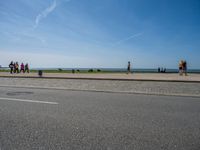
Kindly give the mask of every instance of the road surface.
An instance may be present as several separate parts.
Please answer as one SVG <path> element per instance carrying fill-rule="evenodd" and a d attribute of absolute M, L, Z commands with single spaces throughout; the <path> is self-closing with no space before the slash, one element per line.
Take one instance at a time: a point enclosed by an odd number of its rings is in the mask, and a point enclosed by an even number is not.
<path fill-rule="evenodd" d="M 86 150 L 90 149 L 93 150 L 142 150 L 200 150 L 200 101 L 199 97 L 187 97 L 150 95 L 118 93 L 79 91 L 28 88 L 0 87 L 0 150 L 33 150 L 61 150 L 72 149 L 77 150 L 81 149 Z"/>

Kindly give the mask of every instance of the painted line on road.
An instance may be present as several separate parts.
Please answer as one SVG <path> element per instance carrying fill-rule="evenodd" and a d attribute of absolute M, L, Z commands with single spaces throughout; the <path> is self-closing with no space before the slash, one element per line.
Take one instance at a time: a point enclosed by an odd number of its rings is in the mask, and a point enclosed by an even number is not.
<path fill-rule="evenodd" d="M 22 99 L 8 98 L 0 98 L 0 100 L 4 100 L 13 101 L 25 102 L 36 103 L 51 104 L 55 104 L 53 105 L 59 104 L 57 102 L 53 102 L 43 101 L 34 100 Z"/>

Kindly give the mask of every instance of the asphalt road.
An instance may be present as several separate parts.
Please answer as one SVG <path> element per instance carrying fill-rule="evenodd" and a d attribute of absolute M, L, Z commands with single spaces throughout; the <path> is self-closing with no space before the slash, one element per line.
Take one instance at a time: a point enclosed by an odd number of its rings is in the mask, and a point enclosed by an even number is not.
<path fill-rule="evenodd" d="M 164 96 L 117 93 L 94 92 L 45 89 L 17 88 L 0 87 L 0 150 L 27 150 L 31 149 L 40 150 L 63 150 L 72 149 L 77 150 L 81 149 L 102 150 L 121 150 L 125 149 L 136 150 L 200 150 L 200 98 L 184 97 Z"/>

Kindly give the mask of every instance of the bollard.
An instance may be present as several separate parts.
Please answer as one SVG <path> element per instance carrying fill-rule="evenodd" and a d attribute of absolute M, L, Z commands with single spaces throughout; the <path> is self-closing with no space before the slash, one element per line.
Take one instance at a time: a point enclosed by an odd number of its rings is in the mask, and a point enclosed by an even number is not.
<path fill-rule="evenodd" d="M 42 77 L 43 73 L 43 71 L 41 70 L 38 71 L 38 76 L 41 77 Z"/>

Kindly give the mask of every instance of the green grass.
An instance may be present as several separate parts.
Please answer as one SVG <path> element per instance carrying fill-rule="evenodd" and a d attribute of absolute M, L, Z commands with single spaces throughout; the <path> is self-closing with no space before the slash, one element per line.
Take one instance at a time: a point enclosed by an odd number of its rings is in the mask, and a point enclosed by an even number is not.
<path fill-rule="evenodd" d="M 97 71 L 96 69 L 92 69 L 94 70 L 89 72 L 88 70 L 81 70 L 77 71 L 79 70 L 74 70 L 74 73 L 78 74 L 77 73 L 91 74 L 106 73 L 124 73 L 122 72 L 116 72 L 110 71 L 106 71 L 100 70 L 102 71 Z M 43 70 L 43 73 L 72 73 L 72 70 Z M 10 72 L 10 70 L 8 69 L 0 69 L 0 72 Z M 31 73 L 36 73 L 39 71 L 37 70 L 30 70 Z"/>
<path fill-rule="evenodd" d="M 10 72 L 10 70 L 0 69 L 0 72 Z"/>
<path fill-rule="evenodd" d="M 74 70 L 74 73 L 85 73 L 89 74 L 87 73 L 91 74 L 104 73 L 114 73 L 116 72 L 108 71 L 100 71 L 94 70 L 89 72 L 88 70 L 78 70 L 80 71 Z M 43 70 L 44 73 L 72 73 L 72 70 Z M 36 73 L 39 71 L 37 70 L 31 70 L 30 72 Z"/>

